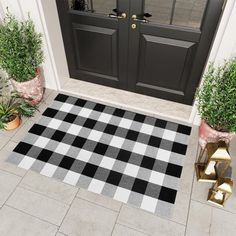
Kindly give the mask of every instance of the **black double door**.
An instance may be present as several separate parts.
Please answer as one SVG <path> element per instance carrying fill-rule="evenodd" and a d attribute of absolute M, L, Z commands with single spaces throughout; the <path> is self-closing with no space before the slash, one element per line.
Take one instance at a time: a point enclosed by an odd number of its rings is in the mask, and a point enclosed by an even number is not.
<path fill-rule="evenodd" d="M 85 11 L 73 10 L 73 3 L 69 0 L 57 0 L 57 4 L 68 65 L 71 78 L 87 81 L 139 93 L 187 104 L 192 104 L 195 90 L 201 77 L 222 10 L 224 0 L 100 0 L 86 1 Z"/>

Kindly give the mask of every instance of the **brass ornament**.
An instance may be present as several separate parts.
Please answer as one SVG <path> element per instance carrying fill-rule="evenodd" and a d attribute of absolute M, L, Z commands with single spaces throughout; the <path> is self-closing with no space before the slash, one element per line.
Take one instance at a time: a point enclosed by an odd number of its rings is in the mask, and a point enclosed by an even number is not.
<path fill-rule="evenodd" d="M 197 176 L 197 180 L 201 182 L 210 182 L 214 183 L 216 182 L 218 177 L 220 176 L 224 176 L 225 171 L 229 166 L 231 162 L 231 158 L 228 151 L 228 144 L 222 141 L 218 142 L 220 143 L 208 143 L 205 148 L 200 151 L 199 157 L 197 163 L 195 163 L 196 174 Z M 220 172 L 218 166 L 221 165 L 221 170 Z"/>
<path fill-rule="evenodd" d="M 232 195 L 233 181 L 229 178 L 219 178 L 216 182 L 210 190 L 209 188 L 208 198 L 208 202 L 218 206 L 223 207 L 227 199 Z"/>

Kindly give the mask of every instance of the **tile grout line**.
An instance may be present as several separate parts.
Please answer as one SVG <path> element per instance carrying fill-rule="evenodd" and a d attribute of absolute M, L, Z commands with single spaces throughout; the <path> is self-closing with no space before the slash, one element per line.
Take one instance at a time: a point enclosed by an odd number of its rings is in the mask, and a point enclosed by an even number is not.
<path fill-rule="evenodd" d="M 144 234 L 146 236 L 152 236 L 152 235 L 144 231 L 143 231 L 133 228 L 130 226 L 125 225 L 121 223 L 115 223 L 118 225 L 128 228 L 137 232 L 140 233 Z"/>
<path fill-rule="evenodd" d="M 107 210 L 114 211 L 112 212 L 118 213 L 119 211 L 114 210 L 110 208 L 104 206 L 96 203 L 92 201 L 82 198 L 78 196 L 75 196 L 75 198 L 79 199 L 77 200 L 82 200 L 88 202 L 92 204 L 103 208 Z M 84 189 L 87 191 L 92 193 L 94 193 L 90 191 L 86 189 Z M 105 195 L 101 195 L 101 196 L 105 196 L 106 197 Z M 110 199 L 115 200 L 113 198 Z M 81 189 L 80 187 L 79 189 Z"/>
<path fill-rule="evenodd" d="M 210 207 L 214 209 L 221 210 L 227 213 L 232 213 L 230 214 L 236 215 L 236 212 L 232 212 L 228 210 L 227 210 L 224 208 L 218 208 L 217 206 L 211 205 L 206 202 L 202 202 L 198 200 L 194 199 L 192 199 L 192 201 L 205 205 Z"/>
<path fill-rule="evenodd" d="M 18 177 L 23 178 L 25 174 L 24 172 L 24 175 L 21 175 L 11 172 L 8 170 L 2 169 L 0 166 L 0 171 L 5 172 L 9 174 L 14 175 Z"/>
<path fill-rule="evenodd" d="M 11 137 L 9 137 L 5 135 L 3 136 L 6 136 L 9 140 L 1 147 L 0 151 L 2 151 L 5 147 L 11 140 Z"/>
<path fill-rule="evenodd" d="M 27 171 L 15 188 L 13 192 L 12 192 L 4 203 L 3 205 L 13 208 L 22 212 L 36 218 L 46 222 L 50 224 L 54 225 L 58 227 L 60 227 L 63 221 L 65 216 L 62 219 L 62 221 L 60 225 L 59 226 L 46 220 L 40 218 L 40 217 L 32 215 L 29 213 L 19 209 L 13 206 L 7 204 L 7 202 L 14 193 L 15 192 L 17 187 L 22 188 L 31 192 L 36 193 L 40 195 L 45 197 L 45 195 L 38 193 L 22 187 L 18 185 L 22 182 L 22 181 L 25 176 L 28 172 L 29 171 Z M 71 205 L 72 204 L 69 204 L 63 203 L 64 204 L 68 206 L 68 208 L 65 215 L 67 214 L 69 209 L 70 209 Z M 48 197 L 49 198 L 56 201 L 60 203 L 62 203 L 62 202 L 59 201 L 52 198 Z"/>
<path fill-rule="evenodd" d="M 190 209 L 192 198 L 193 193 L 193 189 L 195 177 L 195 168 L 192 170 L 194 170 L 192 176 L 193 176 L 192 179 L 191 187 L 190 196 L 188 207 L 188 210 L 186 222 L 184 235 L 186 235 L 187 231 L 188 221 L 189 219 Z M 195 159 L 196 162 L 198 155 L 199 145 L 198 145 L 196 150 L 197 152 Z M 193 164 L 194 166 L 194 163 Z"/>
<path fill-rule="evenodd" d="M 11 193 L 8 197 L 4 202 L 3 205 L 6 205 L 6 203 L 14 193 L 16 190 L 16 189 L 22 181 L 25 176 L 26 175 L 28 171 L 27 170 L 25 174 L 24 172 L 24 175 L 19 178 L 21 178 L 19 182 L 15 187 Z M 17 177 L 19 177 L 18 175 Z"/>
<path fill-rule="evenodd" d="M 7 202 L 14 193 L 15 193 L 16 189 L 22 181 L 25 176 L 26 175 L 28 171 L 24 174 L 25 175 L 21 177 L 21 179 L 12 192 L 4 202 L 1 208 L 4 208 L 2 207 L 6 206 L 8 207 L 16 210 L 30 216 L 34 218 L 37 218 L 38 220 L 46 222 L 57 227 L 58 227 L 58 226 L 52 223 L 38 217 L 30 214 L 26 212 L 14 207 L 7 204 Z"/>
<path fill-rule="evenodd" d="M 114 211 L 114 212 L 118 213 L 120 212 L 115 210 L 100 204 L 94 202 L 89 200 L 90 199 L 85 199 L 79 196 L 75 196 L 75 198 L 86 201 L 90 203 L 94 204 L 108 210 Z M 90 193 L 94 193 L 86 189 L 83 190 L 85 190 L 89 192 Z M 102 196 L 107 197 L 107 196 L 99 194 Z M 110 198 L 110 199 L 116 201 L 112 198 Z M 79 189 L 81 189 L 80 187 Z"/>
<path fill-rule="evenodd" d="M 213 213 L 213 209 L 211 207 L 211 216 L 209 230 L 209 235 L 211 235 L 211 229 L 212 225 Z"/>
<path fill-rule="evenodd" d="M 37 216 L 32 215 L 29 213 L 14 207 L 7 204 L 4 205 L 6 206 L 22 213 L 37 219 L 41 221 L 45 222 L 53 226 L 56 226 L 58 229 L 59 226 L 55 224 L 44 219 L 42 219 Z"/>
<path fill-rule="evenodd" d="M 166 221 L 170 221 L 171 222 L 185 227 L 187 225 L 178 222 L 171 219 L 166 218 L 159 215 L 154 215 L 156 214 L 151 213 L 140 208 L 135 207 L 129 204 L 122 203 L 121 209 L 124 206 L 132 207 L 133 208 L 143 212 L 153 217 L 157 217 L 157 219 L 159 218 Z M 134 228 L 129 225 L 128 225 L 121 223 L 116 222 L 116 223 L 126 227 L 128 227 L 134 230 L 144 233 L 149 235 L 149 233 L 145 231 L 140 231 L 136 228 Z M 120 211 L 119 214 L 120 216 Z"/>
<path fill-rule="evenodd" d="M 73 199 L 66 212 L 63 218 L 62 219 L 61 223 L 58 227 L 58 231 L 57 232 L 61 233 L 60 229 L 66 217 L 69 212 L 69 210 L 70 210 L 73 203 L 79 190 L 79 187 Z M 64 234 L 63 231 L 62 233 Z"/>
<path fill-rule="evenodd" d="M 21 188 L 28 191 L 42 196 L 48 198 L 57 202 L 65 205 L 70 206 L 70 204 L 66 203 L 54 198 L 43 193 L 39 192 L 36 191 L 31 189 L 32 188 L 28 188 L 24 186 L 18 186 L 18 188 Z"/>
<path fill-rule="evenodd" d="M 145 234 L 149 236 L 150 234 L 145 231 L 142 231 L 132 227 L 133 226 L 123 224 L 118 222 L 119 221 L 117 221 L 119 217 L 123 206 L 128 204 L 123 203 L 122 204 L 119 211 L 115 224 L 113 228 L 111 236 L 113 234 L 114 230 L 116 224 L 126 227 L 133 230 L 137 232 L 139 232 L 143 234 Z"/>
<path fill-rule="evenodd" d="M 123 204 L 122 202 L 116 218 L 114 225 L 111 232 L 111 236 L 113 235 L 114 230 L 117 223 L 118 217 L 119 219 L 121 209 L 123 205 Z"/>

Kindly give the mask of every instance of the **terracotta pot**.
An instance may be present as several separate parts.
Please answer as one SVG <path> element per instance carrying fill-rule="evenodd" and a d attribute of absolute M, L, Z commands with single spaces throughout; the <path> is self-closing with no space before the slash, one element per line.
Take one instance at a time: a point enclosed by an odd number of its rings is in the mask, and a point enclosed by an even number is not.
<path fill-rule="evenodd" d="M 15 129 L 20 126 L 21 122 L 21 120 L 19 116 L 20 115 L 16 115 L 16 116 L 12 121 L 8 122 L 5 128 L 5 130 L 9 130 L 7 131 Z"/>
<path fill-rule="evenodd" d="M 201 124 L 199 128 L 199 143 L 202 148 L 205 148 L 206 144 L 209 143 L 216 143 L 220 141 L 224 141 L 228 143 L 235 137 L 235 133 L 222 132 L 218 131 L 217 131 L 209 126 L 206 122 L 202 120 Z"/>
<path fill-rule="evenodd" d="M 14 88 L 19 94 L 21 96 L 24 98 L 33 100 L 31 101 L 32 105 L 36 105 L 42 100 L 44 92 L 44 81 L 43 77 L 40 72 L 39 68 L 38 68 L 36 73 L 36 77 L 31 80 L 24 82 L 18 82 L 13 79 L 11 79 L 12 84 Z"/>

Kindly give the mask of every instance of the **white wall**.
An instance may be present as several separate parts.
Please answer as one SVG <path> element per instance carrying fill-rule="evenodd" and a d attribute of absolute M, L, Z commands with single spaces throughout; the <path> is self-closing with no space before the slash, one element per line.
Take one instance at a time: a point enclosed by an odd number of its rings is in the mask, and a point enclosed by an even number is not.
<path fill-rule="evenodd" d="M 54 60 L 54 65 L 57 76 L 59 87 L 63 86 L 64 83 L 68 81 L 68 79 L 65 79 L 70 77 L 69 74 L 66 57 L 64 47 L 61 31 L 59 21 L 56 4 L 55 0 L 38 0 L 42 17 L 44 20 L 43 25 L 44 23 L 44 28 L 47 29 L 47 39 L 51 46 L 51 54 Z"/>
<path fill-rule="evenodd" d="M 30 15 L 33 20 L 35 24 L 36 28 L 37 31 L 42 33 L 43 35 L 43 47 L 45 59 L 43 64 L 42 65 L 43 72 L 45 79 L 45 84 L 47 88 L 54 89 L 58 89 L 58 85 L 57 81 L 58 81 L 57 75 L 54 67 L 53 66 L 53 59 L 50 50 L 51 46 L 49 41 L 47 37 L 46 36 L 45 28 L 44 28 L 39 7 L 38 1 L 36 0 L 1 0 L 0 3 L 0 18 L 2 19 L 4 16 L 4 11 L 5 13 L 7 8 L 8 8 L 10 12 L 17 16 L 19 19 L 23 19 L 27 18 L 28 12 L 30 12 Z M 46 0 L 49 1 L 51 0 Z"/>
<path fill-rule="evenodd" d="M 209 64 L 209 62 L 215 62 L 213 63 L 218 64 L 222 63 L 225 59 L 228 59 L 234 56 L 236 56 L 236 0 L 227 0 L 227 3 L 224 10 L 215 38 L 214 43 L 213 43 L 206 67 L 205 70 Z M 200 123 L 200 118 L 197 113 L 196 102 L 195 102 L 193 106 L 192 113 L 189 122 L 199 126 Z"/>
<path fill-rule="evenodd" d="M 234 0 L 230 2 L 234 3 L 233 5 L 232 3 L 231 13 L 227 24 L 224 32 L 220 46 L 217 52 L 215 60 L 217 60 L 217 62 L 220 62 L 225 59 L 228 58 L 235 56 L 236 56 L 236 1 Z"/>

